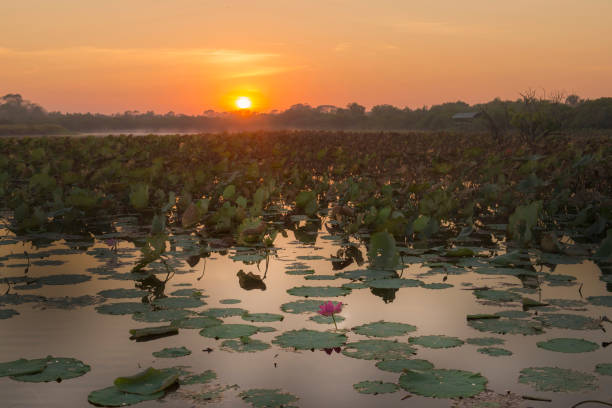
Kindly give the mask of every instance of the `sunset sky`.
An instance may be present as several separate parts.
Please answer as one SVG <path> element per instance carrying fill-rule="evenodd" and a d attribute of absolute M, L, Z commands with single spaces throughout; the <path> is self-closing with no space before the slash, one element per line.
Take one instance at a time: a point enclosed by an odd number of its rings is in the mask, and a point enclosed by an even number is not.
<path fill-rule="evenodd" d="M 311 0 L 307 1 L 231 0 L 22 0 L 1 2 L 0 9 L 0 94 L 18 93 L 50 110 L 111 113 L 132 110 L 197 114 L 209 109 L 220 111 L 235 109 L 233 103 L 238 96 L 250 96 L 255 110 L 283 109 L 297 103 L 345 105 L 353 100 L 369 107 L 385 103 L 413 108 L 449 101 L 483 102 L 495 98 L 514 99 L 526 88 L 574 93 L 590 98 L 612 95 L 612 0 L 516 0 L 512 1 L 464 0 L 399 1 L 395 0 Z"/>

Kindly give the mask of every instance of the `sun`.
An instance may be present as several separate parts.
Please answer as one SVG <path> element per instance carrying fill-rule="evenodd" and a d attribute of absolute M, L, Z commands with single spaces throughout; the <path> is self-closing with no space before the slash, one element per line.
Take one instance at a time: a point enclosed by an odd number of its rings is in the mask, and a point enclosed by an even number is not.
<path fill-rule="evenodd" d="M 240 109 L 247 109 L 251 108 L 252 104 L 252 102 L 249 97 L 243 96 L 242 96 L 235 100 L 235 102 L 236 106 Z"/>

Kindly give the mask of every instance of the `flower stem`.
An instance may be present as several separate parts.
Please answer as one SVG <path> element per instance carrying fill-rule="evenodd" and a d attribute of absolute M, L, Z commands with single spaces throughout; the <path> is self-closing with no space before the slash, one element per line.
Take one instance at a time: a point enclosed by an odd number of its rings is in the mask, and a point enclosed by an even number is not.
<path fill-rule="evenodd" d="M 338 330 L 335 318 L 333 313 L 331 314 L 335 327 L 335 329 Z"/>

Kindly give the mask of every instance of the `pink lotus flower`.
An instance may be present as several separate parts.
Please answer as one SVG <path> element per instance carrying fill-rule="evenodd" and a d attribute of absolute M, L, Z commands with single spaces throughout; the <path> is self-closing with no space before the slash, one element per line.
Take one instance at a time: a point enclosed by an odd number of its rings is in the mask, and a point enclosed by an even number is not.
<path fill-rule="evenodd" d="M 335 326 L 337 331 L 337 326 L 334 314 L 339 313 L 342 311 L 342 302 L 339 302 L 334 305 L 333 301 L 329 301 L 319 306 L 319 310 L 318 313 L 324 316 L 331 316 L 333 320 Z"/>

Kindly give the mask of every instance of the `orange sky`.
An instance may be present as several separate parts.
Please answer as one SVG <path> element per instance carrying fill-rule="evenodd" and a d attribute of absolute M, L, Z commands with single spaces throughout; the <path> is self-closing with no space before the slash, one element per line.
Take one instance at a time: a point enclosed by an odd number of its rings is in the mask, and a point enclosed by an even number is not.
<path fill-rule="evenodd" d="M 503 1 L 479 0 L 431 0 L 426 2 L 407 0 L 276 0 L 104 0 L 18 0 L 0 4 L 0 94 L 16 92 L 50 110 L 111 113 L 132 110 L 197 114 L 208 109 L 233 110 L 232 101 L 241 94 L 253 97 L 255 110 L 284 109 L 296 103 L 345 105 L 353 100 L 369 107 L 385 103 L 413 108 L 448 101 L 482 102 L 495 98 L 514 99 L 526 88 L 573 93 L 590 98 L 612 95 L 612 0 L 523 0 Z"/>

